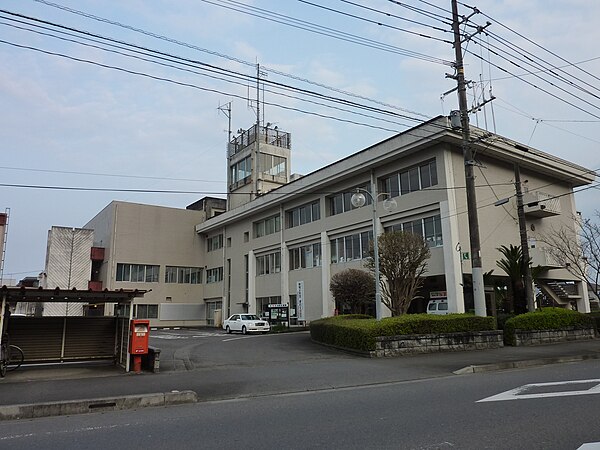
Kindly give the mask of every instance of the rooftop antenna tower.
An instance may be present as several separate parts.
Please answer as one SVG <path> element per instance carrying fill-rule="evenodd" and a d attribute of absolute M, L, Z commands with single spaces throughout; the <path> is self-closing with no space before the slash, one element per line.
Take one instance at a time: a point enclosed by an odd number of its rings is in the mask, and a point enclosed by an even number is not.
<path fill-rule="evenodd" d="M 2 236 L 0 236 L 1 241 L 0 244 L 0 285 L 4 285 L 4 279 L 3 279 L 5 260 L 8 231 L 10 208 L 6 208 L 4 213 L 0 215 L 0 230 L 3 230 Z"/>
<path fill-rule="evenodd" d="M 232 141 L 231 140 L 232 134 L 231 126 L 232 118 L 232 103 L 231 101 L 223 105 L 219 105 L 217 109 L 222 113 L 228 118 L 228 142 Z"/>

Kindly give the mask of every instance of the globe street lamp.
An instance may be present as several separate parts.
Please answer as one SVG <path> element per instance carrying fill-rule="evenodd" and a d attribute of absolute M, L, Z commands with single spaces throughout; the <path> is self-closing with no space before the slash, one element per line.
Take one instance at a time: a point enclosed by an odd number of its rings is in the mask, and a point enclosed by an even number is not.
<path fill-rule="evenodd" d="M 358 188 L 351 198 L 351 203 L 356 209 L 364 206 L 367 200 L 366 195 L 370 197 L 372 205 L 372 217 L 373 239 L 375 287 L 375 296 L 376 320 L 382 320 L 382 311 L 381 290 L 380 281 L 379 258 L 378 235 L 377 231 L 378 227 L 377 201 L 380 196 L 386 196 L 384 203 L 384 210 L 389 211 L 396 207 L 396 201 L 387 193 L 381 193 L 374 196 L 366 189 Z"/>

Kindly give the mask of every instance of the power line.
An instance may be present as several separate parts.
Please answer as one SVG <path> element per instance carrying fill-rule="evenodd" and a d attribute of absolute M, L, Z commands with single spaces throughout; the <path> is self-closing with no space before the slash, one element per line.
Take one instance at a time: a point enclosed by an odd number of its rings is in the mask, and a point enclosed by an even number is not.
<path fill-rule="evenodd" d="M 307 1 L 308 0 L 297 0 L 302 3 L 328 11 L 362 21 L 398 31 L 404 32 L 413 35 L 442 42 L 448 44 L 452 44 L 451 41 L 443 39 L 406 29 L 383 23 L 353 14 Z M 371 8 L 346 1 L 346 3 L 350 3 L 354 5 L 368 10 L 377 12 L 383 14 L 387 13 Z M 431 27 L 436 30 L 447 31 L 439 28 Z"/>
<path fill-rule="evenodd" d="M 556 53 L 546 48 L 529 38 L 514 30 L 500 21 L 495 19 L 484 13 L 480 13 L 485 17 L 491 20 L 520 37 L 524 39 L 528 42 L 552 55 L 566 63 L 570 65 L 575 67 L 584 73 L 600 81 L 600 77 L 597 76 L 588 71 L 585 70 L 566 59 L 562 57 Z M 463 3 L 461 3 L 464 7 L 473 8 Z"/>
<path fill-rule="evenodd" d="M 130 175 L 101 173 L 74 171 L 56 170 L 47 169 L 29 168 L 20 167 L 0 166 L 0 169 L 44 173 L 63 174 L 67 174 L 91 176 L 97 176 L 118 178 L 139 179 L 173 181 L 197 182 L 208 183 L 225 183 L 225 181 L 182 178 L 161 177 Z"/>
<path fill-rule="evenodd" d="M 433 63 L 451 66 L 452 62 L 446 60 L 395 46 L 334 29 L 309 22 L 293 18 L 266 10 L 230 0 L 216 0 L 222 3 L 218 3 L 208 0 L 200 0 L 209 4 L 263 19 L 273 22 L 310 32 L 348 42 L 417 59 Z M 228 5 L 244 5 L 242 6 L 226 6 L 223 2 L 228 2 Z M 279 18 L 268 17 L 260 14 L 272 15 Z M 244 10 L 243 7 L 248 7 L 251 11 Z M 252 12 L 252 10 L 258 10 L 259 12 Z"/>
<path fill-rule="evenodd" d="M 344 3 L 352 5 L 356 7 L 364 9 L 391 17 L 414 24 L 432 28 L 432 29 L 446 33 L 451 32 L 447 29 L 440 28 L 423 22 L 410 19 L 403 17 L 390 13 L 382 11 L 363 5 L 347 0 L 339 0 Z M 451 23 L 446 22 L 439 20 L 446 25 L 451 25 Z"/>
<path fill-rule="evenodd" d="M 134 75 L 136 75 L 181 86 L 218 94 L 240 99 L 246 100 L 246 97 L 212 88 L 203 87 L 190 83 L 178 81 L 164 77 L 157 76 L 146 73 L 84 59 L 75 57 L 60 53 L 45 50 L 34 47 L 17 44 L 8 41 L 0 40 L 1 43 L 19 48 L 35 51 L 49 55 L 56 56 L 79 62 L 85 63 Z M 299 108 L 286 106 L 269 102 L 262 102 L 266 105 L 286 110 L 293 111 L 337 121 L 395 133 L 399 133 L 399 130 L 387 128 L 380 126 L 338 117 L 306 110 Z M 408 125 L 397 124 L 403 126 Z"/>
<path fill-rule="evenodd" d="M 117 48 L 183 65 L 195 67 L 201 65 L 201 69 L 210 72 L 215 72 L 225 76 L 246 81 L 250 80 L 255 81 L 255 77 L 193 60 L 131 44 L 104 36 L 94 34 L 73 28 L 13 13 L 9 13 L 17 16 L 51 25 L 56 27 L 63 28 L 85 35 L 84 39 L 99 43 L 97 40 L 91 39 L 86 36 L 91 36 L 130 47 L 136 49 L 125 48 L 111 44 L 102 44 Z M 372 112 L 389 115 L 419 122 L 423 120 L 388 111 L 343 99 L 326 95 L 316 92 L 268 80 L 267 83 L 281 89 L 290 90 L 305 95 L 314 96 L 353 107 L 366 109 Z M 104 48 L 91 45 L 92 47 L 149 62 L 205 76 L 219 80 L 241 85 L 245 87 L 246 85 L 210 75 L 162 63 Z M 387 120 L 310 101 L 296 97 L 292 98 L 351 113 L 403 126 L 408 126 Z M 52 37 L 77 43 L 77 44 L 91 46 L 88 44 L 24 28 L 28 31 L 44 34 Z M 73 36 L 73 34 L 58 30 L 51 31 Z M 31 25 L 48 30 L 50 28 L 35 24 Z M 289 96 L 271 90 L 270 92 L 278 95 Z M 25 23 L 15 19 L 6 18 L 21 23 Z M 5 25 L 20 28 L 14 25 L 7 24 Z M 137 49 L 143 50 L 143 52 L 138 51 Z"/>
<path fill-rule="evenodd" d="M 33 0 L 33 1 L 77 15 L 108 24 L 119 27 L 158 39 L 225 59 L 254 68 L 257 64 L 228 55 L 181 41 L 156 33 L 119 22 L 110 20 L 105 18 L 61 5 L 45 0 Z M 281 71 L 279 71 L 271 67 L 261 66 L 271 73 L 273 73 L 327 89 L 349 96 L 365 100 L 388 107 L 424 117 L 429 118 L 429 116 L 409 110 L 374 99 L 320 83 Z"/>
<path fill-rule="evenodd" d="M 573 107 L 595 118 L 600 119 L 600 115 L 597 115 L 588 111 L 577 105 L 554 94 L 543 88 L 535 84 L 530 82 L 522 77 L 512 73 L 508 70 L 480 56 L 475 53 L 465 49 L 465 52 L 470 54 L 473 56 L 486 62 L 499 70 L 509 74 L 522 81 L 528 85 L 549 95 L 556 99 Z"/>

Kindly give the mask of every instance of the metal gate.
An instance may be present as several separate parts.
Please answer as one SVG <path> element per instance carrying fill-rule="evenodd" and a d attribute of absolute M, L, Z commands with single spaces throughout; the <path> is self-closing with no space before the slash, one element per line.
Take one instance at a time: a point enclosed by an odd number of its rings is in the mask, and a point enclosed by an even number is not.
<path fill-rule="evenodd" d="M 58 362 L 104 359 L 114 359 L 117 354 L 116 349 L 117 321 L 116 317 L 42 317 L 36 318 L 11 316 L 9 320 L 8 329 L 11 344 L 17 345 L 23 350 L 26 363 Z"/>

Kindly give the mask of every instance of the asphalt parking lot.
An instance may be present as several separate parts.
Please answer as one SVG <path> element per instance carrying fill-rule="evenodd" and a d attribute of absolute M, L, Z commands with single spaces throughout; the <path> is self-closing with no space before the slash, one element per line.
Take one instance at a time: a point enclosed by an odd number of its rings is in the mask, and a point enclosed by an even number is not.
<path fill-rule="evenodd" d="M 344 359 L 361 357 L 346 354 L 321 346 L 312 342 L 308 331 L 273 334 L 252 334 L 248 335 L 236 334 L 226 334 L 224 330 L 213 328 L 204 328 L 200 329 L 165 329 L 151 330 L 150 344 L 161 349 L 160 364 L 161 372 L 181 371 L 230 366 L 259 366 L 271 364 L 283 364 L 287 362 L 312 361 L 322 359 Z"/>

